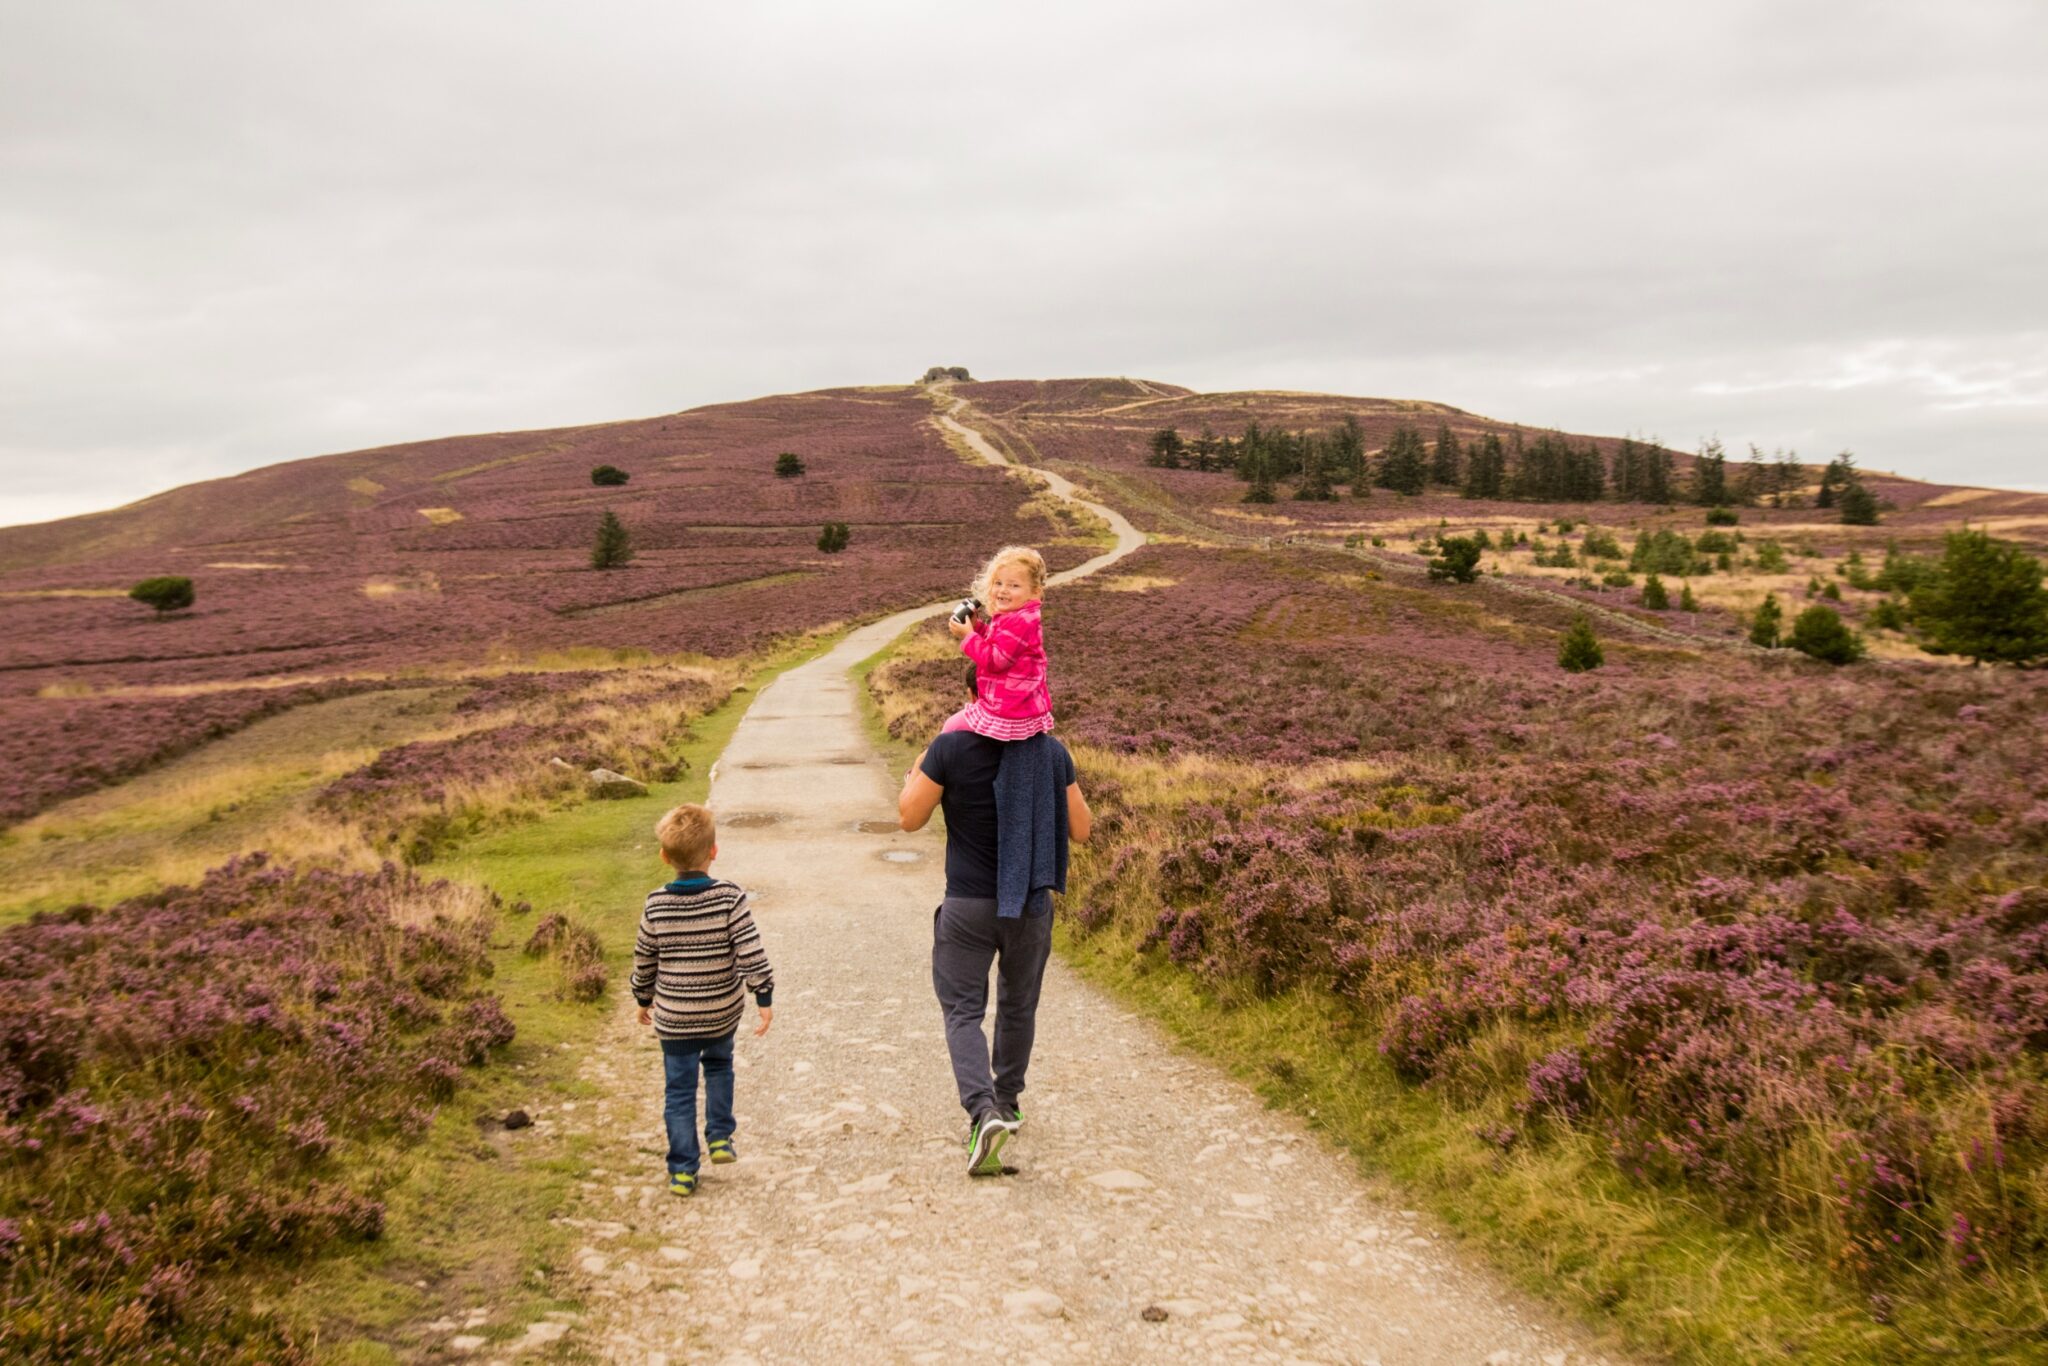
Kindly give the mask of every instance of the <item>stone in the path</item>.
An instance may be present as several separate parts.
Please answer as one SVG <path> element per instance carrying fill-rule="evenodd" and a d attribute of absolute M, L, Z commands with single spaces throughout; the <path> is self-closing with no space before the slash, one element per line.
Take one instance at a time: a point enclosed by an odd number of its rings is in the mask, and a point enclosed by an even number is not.
<path fill-rule="evenodd" d="M 1174 1317 L 1189 1319 L 1198 1317 L 1207 1312 L 1208 1306 L 1203 1300 L 1183 1297 L 1161 1301 L 1158 1306 Z"/>
<path fill-rule="evenodd" d="M 529 1350 L 555 1342 L 565 1336 L 569 1330 L 569 1323 L 542 1319 L 528 1325 L 523 1339 L 514 1346 L 517 1351 Z"/>
<path fill-rule="evenodd" d="M 1004 1294 L 1004 1308 L 1011 1317 L 1024 1318 L 1041 1317 L 1050 1318 L 1059 1317 L 1065 1308 L 1060 1298 L 1051 1292 L 1036 1288 Z"/>
<path fill-rule="evenodd" d="M 1116 1169 L 1098 1173 L 1086 1178 L 1087 1182 L 1104 1190 L 1121 1191 L 1149 1189 L 1152 1185 L 1151 1181 L 1140 1173 L 1123 1169 Z"/>
<path fill-rule="evenodd" d="M 905 1274 L 899 1274 L 898 1279 L 899 1296 L 904 1299 L 913 1299 L 935 1288 L 936 1282 L 930 1278 Z"/>
<path fill-rule="evenodd" d="M 761 1273 L 761 1262 L 754 1258 L 742 1258 L 731 1263 L 728 1269 L 730 1275 L 736 1280 L 749 1281 L 758 1279 Z"/>
<path fill-rule="evenodd" d="M 533 1122 L 532 1117 L 524 1109 L 514 1109 L 506 1114 L 502 1121 L 502 1127 L 507 1130 L 517 1130 L 526 1128 L 531 1126 Z"/>
<path fill-rule="evenodd" d="M 1203 1322 L 1201 1326 L 1206 1332 L 1221 1333 L 1233 1332 L 1244 1327 L 1245 1319 L 1239 1314 L 1226 1312 L 1211 1317 Z"/>
<path fill-rule="evenodd" d="M 1487 1356 L 1484 1360 L 1484 1366 L 1512 1366 L 1516 1359 L 1515 1353 L 1508 1349 L 1500 1349 Z"/>
<path fill-rule="evenodd" d="M 841 1196 L 848 1196 L 879 1193 L 887 1189 L 894 1181 L 896 1174 L 895 1170 L 890 1170 L 880 1172 L 850 1183 L 841 1183 L 838 1188 Z"/>
<path fill-rule="evenodd" d="M 1168 1310 L 1155 1304 L 1146 1307 L 1142 1310 L 1140 1316 L 1144 1321 L 1152 1323 L 1166 1322 L 1169 1317 Z"/>
<path fill-rule="evenodd" d="M 671 1262 L 681 1263 L 689 1260 L 690 1254 L 688 1250 L 682 1247 L 674 1246 L 664 1246 L 659 1249 L 660 1256 Z"/>
<path fill-rule="evenodd" d="M 594 1276 L 603 1276 L 609 1268 L 609 1262 L 606 1257 L 591 1250 L 581 1257 L 579 1264 L 580 1268 L 587 1274 Z"/>
<path fill-rule="evenodd" d="M 447 1345 L 450 1350 L 459 1353 L 470 1353 L 485 1345 L 487 1339 L 479 1335 L 462 1335 L 450 1339 Z"/>
<path fill-rule="evenodd" d="M 626 775 L 605 768 L 596 768 L 588 771 L 589 795 L 602 799 L 619 799 L 645 796 L 647 791 L 646 785 Z"/>

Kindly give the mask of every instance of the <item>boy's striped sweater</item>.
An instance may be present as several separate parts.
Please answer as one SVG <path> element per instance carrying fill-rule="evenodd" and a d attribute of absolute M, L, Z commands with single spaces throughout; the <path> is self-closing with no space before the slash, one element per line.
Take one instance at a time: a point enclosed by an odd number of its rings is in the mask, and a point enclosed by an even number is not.
<path fill-rule="evenodd" d="M 772 971 L 748 907 L 748 894 L 737 885 L 698 873 L 674 881 L 648 894 L 637 934 L 630 985 L 637 1004 L 652 1008 L 656 1035 L 665 1038 L 716 1038 L 735 1032 L 743 1013 L 742 980 L 761 1006 L 772 1005 Z"/>

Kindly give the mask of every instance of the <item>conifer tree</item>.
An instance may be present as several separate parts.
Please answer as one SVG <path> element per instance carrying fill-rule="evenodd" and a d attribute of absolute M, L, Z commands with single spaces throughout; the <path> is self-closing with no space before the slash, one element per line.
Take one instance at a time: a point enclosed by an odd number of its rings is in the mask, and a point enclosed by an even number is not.
<path fill-rule="evenodd" d="M 1926 633 L 1930 651 L 1964 656 L 1975 662 L 2025 664 L 2048 657 L 2048 591 L 2043 588 L 2043 565 L 2019 545 L 1992 539 L 1985 531 L 1967 530 L 1948 534 L 1943 557 L 1935 571 L 1911 593 L 1914 622 Z"/>
<path fill-rule="evenodd" d="M 1718 438 L 1711 438 L 1703 442 L 1694 464 L 1690 494 L 1691 502 L 1709 507 L 1724 505 L 1728 500 L 1725 453 Z"/>
<path fill-rule="evenodd" d="M 1833 508 L 1841 490 L 1856 482 L 1858 478 L 1852 453 L 1844 451 L 1830 461 L 1823 471 L 1815 501 L 1815 507 L 1824 509 Z"/>
<path fill-rule="evenodd" d="M 1650 574 L 1645 579 L 1641 594 L 1641 605 L 1646 609 L 1658 611 L 1667 610 L 1670 605 L 1668 593 L 1660 577 L 1655 574 Z"/>
<path fill-rule="evenodd" d="M 591 557 L 592 568 L 605 570 L 627 564 L 635 555 L 627 530 L 614 512 L 606 511 L 600 523 Z"/>
<path fill-rule="evenodd" d="M 1404 425 L 1396 428 L 1383 452 L 1377 481 L 1379 485 L 1406 494 L 1415 495 L 1424 492 L 1428 477 L 1428 460 L 1422 437 L 1414 427 Z"/>
<path fill-rule="evenodd" d="M 1363 431 L 1355 415 L 1347 414 L 1337 428 L 1335 434 L 1336 451 L 1335 456 L 1336 477 L 1342 481 L 1354 484 L 1354 495 L 1358 493 L 1358 487 L 1365 483 L 1365 443 Z"/>
<path fill-rule="evenodd" d="M 1459 487 L 1462 473 L 1462 450 L 1458 439 L 1446 423 L 1439 422 L 1433 448 L 1430 477 L 1432 482 L 1447 487 Z"/>
<path fill-rule="evenodd" d="M 1877 499 L 1859 479 L 1854 479 L 1841 489 L 1836 497 L 1842 525 L 1871 526 L 1879 523 L 1879 509 Z"/>
<path fill-rule="evenodd" d="M 1275 492 L 1265 453 L 1262 449 L 1249 458 L 1251 486 L 1242 497 L 1241 502 L 1257 504 L 1272 504 L 1275 500 Z M 1242 460 L 1239 468 L 1245 468 Z"/>
<path fill-rule="evenodd" d="M 1193 445 L 1195 468 L 1201 472 L 1208 472 L 1217 467 L 1220 448 L 1218 438 L 1210 426 L 1205 423 L 1201 432 Z"/>
<path fill-rule="evenodd" d="M 1681 611 L 1692 613 L 1696 613 L 1700 610 L 1698 602 L 1688 582 L 1683 584 L 1679 605 Z"/>
<path fill-rule="evenodd" d="M 1299 501 L 1331 501 L 1335 496 L 1331 487 L 1322 442 L 1314 439 L 1304 453 L 1302 476 L 1293 497 Z"/>
<path fill-rule="evenodd" d="M 1185 447 L 1176 428 L 1166 428 L 1155 431 L 1149 442 L 1150 452 L 1147 463 L 1155 467 L 1177 469 L 1181 467 L 1181 460 Z"/>
<path fill-rule="evenodd" d="M 1752 617 L 1748 638 L 1752 644 L 1768 649 L 1776 648 L 1781 644 L 1780 635 L 1782 619 L 1782 610 L 1774 594 L 1767 593 Z"/>
<path fill-rule="evenodd" d="M 1468 537 L 1445 537 L 1440 540 L 1438 557 L 1432 559 L 1427 566 L 1428 577 L 1433 582 L 1450 581 L 1460 583 L 1472 583 L 1477 577 L 1477 568 L 1481 552 L 1478 540 Z"/>
<path fill-rule="evenodd" d="M 1604 662 L 1604 653 L 1585 616 L 1577 615 L 1561 639 L 1558 660 L 1560 666 L 1569 672 L 1581 672 L 1600 667 Z"/>

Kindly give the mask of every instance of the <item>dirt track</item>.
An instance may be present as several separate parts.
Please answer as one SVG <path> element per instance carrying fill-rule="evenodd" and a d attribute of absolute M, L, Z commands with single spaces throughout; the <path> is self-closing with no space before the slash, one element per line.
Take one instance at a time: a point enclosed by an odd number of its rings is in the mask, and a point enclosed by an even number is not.
<path fill-rule="evenodd" d="M 701 1192 L 687 1201 L 664 1192 L 660 1055 L 625 1001 L 583 1070 L 603 1098 L 546 1116 L 552 1127 L 591 1134 L 599 1156 L 573 1221 L 585 1236 L 575 1260 L 591 1309 L 569 1342 L 610 1362 L 959 1362 L 967 1352 L 1010 1361 L 1256 1360 L 1370 1363 L 1558 1363 L 1603 1360 L 1582 1338 L 1439 1240 L 1424 1219 L 1375 1201 L 1346 1159 L 1209 1065 L 1177 1052 L 1157 1030 L 1053 963 L 1047 979 L 1023 1132 L 1010 1149 L 1014 1175 L 973 1181 L 964 1173 L 964 1117 L 954 1098 L 929 977 L 930 918 L 943 886 L 940 836 L 892 831 L 897 783 L 863 737 L 849 669 L 940 604 L 868 626 L 760 693 L 715 769 L 711 800 L 722 821 L 718 873 L 748 885 L 777 974 L 777 1022 L 766 1040 L 741 1032 L 738 1063 L 739 1163 L 705 1168 Z M 1095 507 L 1119 533 L 1119 548 L 1062 577 L 1095 571 L 1143 540 L 1117 515 Z"/>

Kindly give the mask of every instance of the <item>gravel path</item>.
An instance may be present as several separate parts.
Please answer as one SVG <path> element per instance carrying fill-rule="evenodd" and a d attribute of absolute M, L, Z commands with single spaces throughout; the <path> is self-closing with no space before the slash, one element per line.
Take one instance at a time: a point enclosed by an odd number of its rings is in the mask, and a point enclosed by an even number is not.
<path fill-rule="evenodd" d="M 585 1234 L 574 1261 L 590 1308 L 571 1341 L 601 1359 L 653 1366 L 684 1362 L 960 1362 L 966 1353 L 1013 1362 L 1226 1360 L 1557 1365 L 1605 1360 L 1579 1336 L 1440 1241 L 1423 1218 L 1376 1202 L 1343 1156 L 1054 962 L 1047 975 L 1023 1133 L 1008 1148 L 1015 1174 L 976 1181 L 965 1174 L 965 1119 L 953 1094 L 929 973 L 930 917 L 942 894 L 942 835 L 894 830 L 894 775 L 864 739 L 849 669 L 938 606 L 877 622 L 762 690 L 712 774 L 723 851 L 714 871 L 747 886 L 778 977 L 776 1026 L 765 1040 L 742 1031 L 737 1062 L 738 1164 L 705 1168 L 700 1193 L 686 1200 L 664 1192 L 660 1054 L 624 1003 L 583 1070 L 602 1097 L 547 1116 L 551 1126 L 592 1136 L 595 1168 L 570 1222 Z M 1092 572 L 1142 540 L 1116 514 L 1097 508 L 1120 533 L 1120 548 L 1069 574 Z"/>

